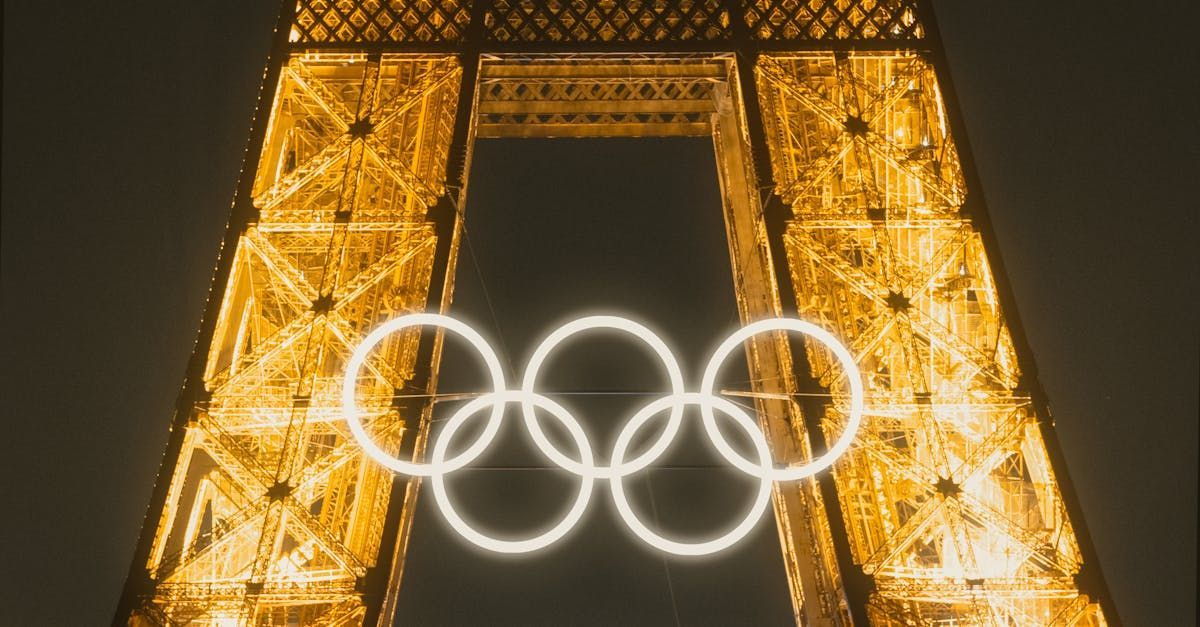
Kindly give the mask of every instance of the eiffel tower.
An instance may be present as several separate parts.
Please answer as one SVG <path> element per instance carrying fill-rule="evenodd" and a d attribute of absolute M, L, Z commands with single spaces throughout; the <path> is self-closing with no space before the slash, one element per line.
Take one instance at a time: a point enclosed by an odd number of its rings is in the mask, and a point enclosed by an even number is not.
<path fill-rule="evenodd" d="M 862 372 L 868 407 L 856 442 L 828 473 L 775 487 L 773 506 L 796 623 L 810 625 L 1102 625 L 1120 624 L 1069 480 L 1042 387 L 1005 278 L 929 0 L 284 0 L 209 300 L 114 624 L 390 625 L 395 615 L 419 484 L 369 461 L 347 430 L 339 406 L 339 381 L 350 353 L 377 324 L 407 312 L 446 312 L 451 302 L 474 141 L 480 137 L 712 137 L 740 316 L 744 323 L 775 316 L 799 317 L 830 329 L 848 345 Z M 847 421 L 843 375 L 824 348 L 781 334 L 759 336 L 747 343 L 758 416 L 778 461 L 800 462 L 824 451 Z M 386 340 L 361 372 L 358 397 L 373 439 L 384 447 L 418 459 L 425 454 L 441 351 L 440 334 L 414 329 Z"/>

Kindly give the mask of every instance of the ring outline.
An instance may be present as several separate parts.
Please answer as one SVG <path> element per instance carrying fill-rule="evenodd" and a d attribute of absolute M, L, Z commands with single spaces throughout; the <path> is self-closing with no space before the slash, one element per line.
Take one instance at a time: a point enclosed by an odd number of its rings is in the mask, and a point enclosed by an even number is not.
<path fill-rule="evenodd" d="M 776 318 L 759 321 L 732 333 L 713 354 L 705 369 L 700 392 L 685 393 L 672 375 L 673 392 L 650 403 L 631 418 L 621 430 L 609 467 L 595 466 L 590 443 L 577 420 L 559 404 L 532 391 L 538 369 L 528 369 L 521 391 L 506 391 L 503 372 L 493 349 L 478 333 L 460 321 L 438 314 L 412 314 L 389 320 L 366 337 L 351 356 L 343 382 L 343 409 L 353 436 L 371 458 L 397 473 L 434 478 L 436 501 L 455 531 L 476 545 L 501 553 L 518 553 L 537 550 L 555 542 L 577 524 L 590 499 L 596 478 L 609 478 L 622 519 L 643 541 L 665 552 L 681 555 L 706 555 L 726 548 L 746 536 L 765 510 L 773 482 L 804 478 L 831 466 L 849 447 L 861 423 L 864 396 L 860 372 L 848 350 L 825 329 L 798 319 Z M 451 418 L 455 426 L 435 442 L 436 455 L 431 463 L 404 462 L 384 452 L 369 436 L 362 426 L 355 400 L 357 377 L 369 351 L 391 332 L 417 325 L 437 326 L 462 336 L 480 352 L 493 380 L 494 390 L 468 403 Z M 734 348 L 754 335 L 771 330 L 793 330 L 813 336 L 827 346 L 844 366 L 851 389 L 850 421 L 837 442 L 825 454 L 807 464 L 775 470 L 765 435 L 741 408 L 712 393 L 716 374 Z M 661 410 L 671 406 L 673 419 L 688 403 L 700 406 L 705 430 L 717 451 L 738 469 L 761 480 L 759 493 L 749 515 L 730 532 L 711 540 L 695 543 L 674 542 L 652 531 L 639 520 L 624 497 L 622 478 L 649 466 L 673 441 L 682 418 L 681 412 L 650 450 L 628 463 L 620 459 L 637 429 Z M 575 462 L 552 446 L 529 408 L 526 417 L 527 430 L 539 448 L 559 466 L 581 477 L 581 491 L 569 513 L 549 531 L 526 540 L 508 541 L 495 539 L 478 532 L 465 523 L 450 504 L 444 486 L 445 474 L 469 465 L 491 443 L 502 422 L 505 405 L 514 402 L 547 410 L 564 424 L 580 449 L 581 463 Z M 638 322 L 614 316 L 590 316 L 561 327 L 546 339 L 561 336 L 545 350 L 539 345 L 539 368 L 551 349 L 572 334 L 595 327 L 628 331 L 656 350 L 671 374 L 678 372 L 678 361 L 658 336 Z M 480 436 L 463 453 L 449 461 L 442 459 L 450 436 L 471 416 L 490 403 L 493 412 Z M 716 428 L 714 409 L 730 416 L 749 433 L 762 461 L 758 467 L 736 453 Z"/>
<path fill-rule="evenodd" d="M 699 556 L 711 554 L 725 549 L 743 539 L 759 521 L 769 504 L 773 482 L 767 472 L 757 473 L 746 473 L 758 478 L 760 483 L 755 500 L 747 516 L 729 531 L 715 538 L 698 542 L 682 542 L 669 539 L 649 529 L 633 511 L 625 495 L 623 483 L 624 476 L 617 474 L 610 478 L 611 490 L 616 507 L 623 521 L 642 541 L 663 552 L 684 556 Z M 741 408 L 722 398 L 711 399 L 697 393 L 687 393 L 678 398 L 683 404 L 699 404 L 712 402 L 713 407 L 733 418 L 750 436 L 760 457 L 763 469 L 770 468 L 772 457 L 764 435 L 755 423 Z M 638 429 L 654 415 L 662 411 L 673 398 L 663 397 L 646 405 L 629 420 L 618 436 L 612 455 L 612 460 L 618 460 Z"/>
<path fill-rule="evenodd" d="M 531 552 L 544 548 L 557 541 L 572 529 L 578 523 L 587 507 L 594 489 L 594 476 L 580 475 L 580 489 L 575 502 L 560 522 L 541 534 L 524 540 L 503 540 L 488 536 L 466 523 L 454 508 L 445 487 L 445 474 L 434 474 L 431 478 L 434 497 L 443 516 L 454 530 L 465 539 L 480 547 L 494 552 L 513 554 Z M 489 404 L 502 409 L 506 404 L 514 402 L 528 402 L 547 411 L 562 422 L 580 449 L 581 459 L 589 463 L 594 462 L 591 446 L 578 421 L 559 404 L 546 397 L 535 394 L 531 396 L 519 391 L 506 391 L 482 396 L 467 403 L 450 418 L 435 442 L 432 453 L 432 463 L 439 463 L 451 438 L 467 419 Z"/>
<path fill-rule="evenodd" d="M 395 472 L 412 476 L 427 477 L 447 473 L 462 467 L 480 455 L 496 435 L 503 418 L 503 404 L 496 404 L 487 424 L 477 440 L 458 457 L 440 464 L 407 462 L 390 455 L 373 441 L 362 425 L 356 401 L 358 375 L 370 351 L 386 337 L 394 332 L 413 326 L 435 326 L 453 332 L 469 342 L 482 356 L 492 381 L 495 393 L 503 392 L 506 387 L 503 371 L 498 358 L 492 348 L 481 335 L 463 322 L 442 314 L 421 313 L 401 316 L 388 321 L 371 332 L 356 348 L 347 364 L 342 387 L 342 406 L 348 426 L 354 437 L 372 459 Z"/>
<path fill-rule="evenodd" d="M 556 347 L 571 336 L 587 331 L 604 329 L 621 331 L 635 337 L 651 348 L 666 368 L 671 385 L 670 398 L 676 398 L 684 394 L 685 387 L 681 370 L 673 352 L 660 337 L 644 325 L 623 317 L 607 315 L 597 315 L 576 319 L 557 328 L 538 345 L 526 366 L 521 391 L 527 395 L 533 395 L 537 376 L 544 362 Z M 652 446 L 641 455 L 617 468 L 610 462 L 608 467 L 585 466 L 564 455 L 549 441 L 541 427 L 530 403 L 522 401 L 522 413 L 526 427 L 541 452 L 557 465 L 576 475 L 591 475 L 598 478 L 610 478 L 634 473 L 650 465 L 673 441 L 682 422 L 683 404 L 676 400 L 672 408 L 667 427 Z"/>
<path fill-rule="evenodd" d="M 824 454 L 805 464 L 780 468 L 771 467 L 767 471 L 768 476 L 774 481 L 793 481 L 811 476 L 829 467 L 847 451 L 861 425 L 865 395 L 860 372 L 851 354 L 832 334 L 823 328 L 803 320 L 787 318 L 772 318 L 755 322 L 731 334 L 714 352 L 703 374 L 699 394 L 703 398 L 700 403 L 704 427 L 710 439 L 724 458 L 744 472 L 755 474 L 755 466 L 732 449 L 717 427 L 711 399 L 719 399 L 712 393 L 716 376 L 720 368 L 733 350 L 755 335 L 771 331 L 795 331 L 814 338 L 831 350 L 843 368 L 851 389 L 851 406 L 847 423 L 838 439 Z"/>

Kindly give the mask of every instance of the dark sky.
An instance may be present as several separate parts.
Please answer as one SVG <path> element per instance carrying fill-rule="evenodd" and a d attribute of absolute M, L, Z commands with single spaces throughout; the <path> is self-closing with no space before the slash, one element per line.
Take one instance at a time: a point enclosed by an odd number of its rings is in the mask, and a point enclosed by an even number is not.
<path fill-rule="evenodd" d="M 691 390 L 714 347 L 738 325 L 711 139 L 677 138 L 649 143 L 635 139 L 585 140 L 485 140 L 476 145 L 468 198 L 468 239 L 459 268 L 452 314 L 481 330 L 512 363 L 510 379 L 517 380 L 538 343 L 553 327 L 583 314 L 614 313 L 634 318 L 660 333 L 676 355 Z M 590 510 L 577 530 L 549 550 L 519 559 L 491 556 L 459 540 L 441 519 L 430 498 L 419 502 L 409 566 L 398 611 L 398 624 L 673 624 L 675 610 L 682 625 L 786 624 L 792 611 L 774 521 L 766 516 L 742 545 L 711 558 L 664 560 L 622 526 L 606 487 L 598 483 Z M 564 343 L 539 372 L 539 389 L 548 392 L 646 391 L 650 394 L 553 396 L 580 417 L 599 457 L 606 460 L 621 424 L 668 388 L 663 368 L 638 341 L 616 332 L 594 332 Z M 635 508 L 669 534 L 710 538 L 739 522 L 750 503 L 757 483 L 723 462 L 709 447 L 693 415 L 660 463 L 671 467 L 627 480 Z M 466 517 L 498 535 L 526 537 L 553 524 L 570 505 L 579 484 L 557 470 L 467 470 L 448 483 Z M 501 468 L 547 464 L 513 421 L 476 465 Z M 486 383 L 478 357 L 463 349 L 447 354 L 440 392 L 477 391 Z M 725 387 L 748 388 L 745 364 L 730 360 Z M 451 415 L 454 407 L 439 407 L 434 420 Z M 464 433 L 460 447 L 472 440 Z"/>
<path fill-rule="evenodd" d="M 108 621 L 124 577 L 166 436 L 166 426 L 200 317 L 235 181 L 275 11 L 275 2 L 151 2 L 75 4 L 26 0 L 5 3 L 3 169 L 3 422 L 10 429 L 3 461 L 0 624 L 95 625 Z M 999 3 L 937 2 L 953 75 L 1009 274 L 1053 407 L 1071 471 L 1118 605 L 1128 625 L 1188 624 L 1195 615 L 1197 436 L 1197 212 L 1200 208 L 1196 9 L 1188 0 L 1131 5 L 1127 2 L 1050 3 L 1029 1 Z M 472 235 L 483 283 L 464 256 L 457 310 L 502 339 L 518 368 L 546 326 L 585 308 L 621 308 L 661 328 L 692 369 L 731 322 L 726 260 L 719 255 L 719 222 L 710 177 L 713 157 L 706 141 L 513 143 L 480 144 L 472 180 Z M 744 611 L 769 624 L 788 610 L 769 520 L 744 547 L 717 561 L 668 564 L 627 538 L 600 492 L 581 530 L 547 555 L 516 564 L 481 557 L 444 535 L 429 509 L 420 509 L 412 556 L 427 576 L 407 578 L 400 614 L 418 622 L 452 623 L 509 611 L 529 622 L 554 622 L 581 610 L 596 623 L 637 615 L 657 623 L 673 621 L 670 588 L 684 624 Z M 452 484 L 467 514 L 498 529 L 517 529 L 556 514 L 571 484 L 557 475 L 488 471 Z M 660 520 L 671 529 L 685 529 L 680 512 L 723 520 L 744 501 L 745 480 L 717 471 L 661 471 L 651 475 Z M 597 242 L 616 233 L 610 224 L 580 224 L 567 211 L 610 212 L 655 263 L 654 269 L 617 259 L 596 266 Z M 631 367 L 626 376 L 658 370 L 631 342 L 580 342 L 577 348 Z M 488 490 L 511 490 L 547 504 L 527 517 L 488 509 L 470 497 Z M 559 273 L 506 258 L 502 243 L 515 240 L 556 258 Z M 590 362 L 557 369 L 546 381 L 566 388 L 598 380 Z M 728 487 L 729 498 L 686 501 L 698 474 Z M 627 402 L 590 400 L 585 412 L 596 425 Z M 550 246 L 534 236 L 543 225 L 561 226 L 566 237 Z M 515 440 L 491 462 L 506 464 L 529 456 Z M 605 202 L 589 192 L 606 175 L 621 182 L 603 189 L 621 202 Z M 479 191 L 506 176 L 519 183 L 483 200 Z M 644 511 L 651 511 L 647 482 L 631 483 Z M 558 192 L 532 180 L 552 172 Z M 512 573 L 534 578 L 536 588 L 521 586 Z M 572 270 L 586 267 L 597 275 L 584 281 Z M 496 317 L 481 299 L 487 285 Z"/>

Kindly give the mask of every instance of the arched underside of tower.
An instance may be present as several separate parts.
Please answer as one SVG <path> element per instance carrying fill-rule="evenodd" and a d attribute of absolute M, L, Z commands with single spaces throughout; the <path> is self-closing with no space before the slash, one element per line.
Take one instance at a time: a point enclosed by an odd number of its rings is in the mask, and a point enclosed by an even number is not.
<path fill-rule="evenodd" d="M 743 322 L 780 315 L 801 317 L 833 331 L 849 347 L 863 374 L 867 408 L 860 435 L 829 473 L 775 489 L 773 504 L 797 622 L 814 625 L 1104 625 L 1118 622 L 1075 498 L 1004 274 L 958 113 L 933 15 L 924 0 L 285 0 L 209 302 L 115 624 L 391 624 L 419 482 L 394 475 L 364 456 L 343 421 L 338 393 L 347 358 L 370 330 L 391 317 L 450 306 L 473 141 L 485 137 L 711 136 L 716 152 L 735 287 Z M 829 353 L 793 338 L 763 336 L 747 344 L 759 419 L 780 462 L 802 461 L 837 437 L 846 418 L 845 382 Z M 384 341 L 359 374 L 358 398 L 374 441 L 405 457 L 425 454 L 442 338 L 416 329 Z"/>

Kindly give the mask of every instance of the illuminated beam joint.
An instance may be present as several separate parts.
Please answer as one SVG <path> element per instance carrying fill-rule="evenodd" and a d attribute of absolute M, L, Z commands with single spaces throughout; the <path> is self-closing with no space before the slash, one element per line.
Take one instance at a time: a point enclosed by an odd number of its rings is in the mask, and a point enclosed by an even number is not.
<path fill-rule="evenodd" d="M 285 292 L 293 297 L 293 302 L 299 310 L 307 309 L 318 297 L 317 291 L 309 282 L 306 277 L 293 266 L 257 228 L 250 227 L 243 236 L 242 243 L 248 250 L 256 255 L 278 285 L 285 288 Z"/>
<path fill-rule="evenodd" d="M 354 276 L 338 285 L 333 292 L 335 302 L 345 303 L 356 300 L 368 290 L 388 278 L 401 267 L 419 260 L 425 265 L 430 261 L 436 241 L 432 227 L 427 227 L 417 233 L 423 237 L 418 241 L 410 241 L 401 246 L 393 247 Z"/>
<path fill-rule="evenodd" d="M 844 89 L 843 104 L 835 103 L 800 80 L 776 58 L 764 56 L 759 61 L 757 69 L 761 78 L 779 92 L 778 98 L 795 102 L 827 126 L 828 131 L 843 138 L 834 142 L 835 150 L 827 148 L 823 157 L 803 160 L 776 174 L 782 184 L 779 193 L 790 203 L 807 193 L 816 182 L 824 179 L 834 165 L 845 158 L 849 142 L 866 148 L 902 173 L 913 177 L 944 200 L 949 208 L 957 208 L 961 203 L 961 181 L 955 166 L 952 188 L 947 188 L 944 180 L 929 176 L 925 169 L 912 161 L 909 154 L 884 135 L 871 131 L 907 91 L 910 83 L 920 80 L 929 69 L 913 57 L 897 57 L 897 61 L 905 61 L 889 82 L 883 85 L 872 84 L 857 77 L 848 60 L 838 62 L 836 84 Z M 786 132 L 794 131 L 784 116 L 779 116 Z M 774 153 L 787 152 L 788 147 L 772 146 Z M 948 147 L 951 141 L 943 136 L 940 140 Z M 830 161 L 830 152 L 836 152 L 836 157 Z M 773 154 L 777 159 L 783 155 Z"/>
<path fill-rule="evenodd" d="M 374 133 L 382 134 L 405 114 L 434 94 L 438 90 L 451 84 L 453 80 L 461 77 L 461 69 L 455 62 L 447 65 L 441 71 L 431 76 L 427 75 L 422 79 L 407 87 L 401 92 L 379 106 L 379 118 L 374 123 Z"/>
<path fill-rule="evenodd" d="M 277 371 L 283 368 L 283 364 L 276 364 L 280 356 L 307 334 L 316 316 L 313 312 L 308 311 L 299 315 L 287 324 L 254 346 L 252 350 L 242 358 L 241 365 L 236 368 L 236 374 L 230 374 L 232 366 L 210 378 L 207 383 L 212 391 L 214 402 L 219 403 L 219 397 L 238 396 L 236 390 L 243 386 L 257 387 L 258 378 L 268 378 L 273 372 L 264 368 L 270 364 Z M 260 366 L 255 368 L 250 365 Z"/>
<path fill-rule="evenodd" d="M 211 544 L 197 552 L 193 547 L 184 547 L 176 556 L 162 561 L 160 567 L 167 574 L 166 579 L 195 579 L 195 575 L 187 575 L 186 570 L 190 564 L 201 564 L 213 554 L 223 550 L 229 542 L 246 539 L 245 532 L 250 530 L 249 526 L 266 510 L 267 504 L 263 499 L 246 506 L 234 516 L 224 521 L 221 527 L 224 531 L 212 539 Z M 288 494 L 283 500 L 293 531 L 300 531 L 315 541 L 323 552 L 334 559 L 344 571 L 356 577 L 365 573 L 365 566 L 339 539 L 308 511 L 308 505 Z M 240 455 L 213 455 L 219 461 L 221 469 L 260 499 L 269 492 L 271 477 L 263 472 L 238 472 L 256 460 Z M 310 473 L 301 476 L 301 488 L 306 491 L 319 481 L 327 478 L 329 470 L 349 460 L 347 455 L 335 459 Z M 206 452 L 213 449 L 206 446 Z"/>
<path fill-rule="evenodd" d="M 341 135 L 310 158 L 282 177 L 269 188 L 254 199 L 254 205 L 262 211 L 270 211 L 288 200 L 299 190 L 309 185 L 319 177 L 327 175 L 347 158 L 352 142 L 350 135 Z"/>
<path fill-rule="evenodd" d="M 802 105 L 834 129 L 842 129 L 846 121 L 847 113 L 841 108 L 817 92 L 788 73 L 779 63 L 770 56 L 765 55 L 760 57 L 756 68 L 757 72 L 773 86 L 784 94 Z"/>
<path fill-rule="evenodd" d="M 236 386 L 264 374 L 255 364 L 262 366 L 271 363 L 289 347 L 308 334 L 317 316 L 314 312 L 306 312 L 256 345 L 240 361 L 210 379 L 210 385 L 217 387 L 213 396 L 230 396 Z M 416 259 L 430 257 L 433 240 L 431 234 L 416 246 L 394 249 L 341 285 L 345 292 L 326 316 L 333 320 L 331 327 L 339 338 L 347 343 L 356 335 L 338 315 L 344 307 L 399 267 Z M 297 297 L 310 295 L 317 292 L 298 271 L 279 255 L 270 253 L 275 248 L 262 238 L 247 238 L 248 245 L 269 259 L 274 272 L 289 284 L 293 281 L 302 282 L 291 290 Z M 406 378 L 390 370 L 385 364 L 376 364 L 375 369 L 385 375 L 398 388 Z M 237 374 L 230 376 L 230 372 L 236 368 Z"/>
<path fill-rule="evenodd" d="M 890 532 L 888 541 L 877 548 L 874 554 L 864 560 L 864 569 L 870 572 L 878 572 L 887 564 L 891 563 L 936 521 L 935 515 L 941 510 L 942 502 L 936 499 L 930 499 L 899 528 Z M 933 471 L 879 439 L 871 422 L 867 422 L 856 449 L 867 453 L 884 464 L 893 480 L 897 474 L 906 475 L 914 484 L 930 487 L 943 479 Z M 1028 548 L 1031 556 L 1038 558 L 1043 552 L 1036 547 L 1047 547 L 1046 542 L 1037 540 L 1036 536 L 1011 524 L 1000 524 L 991 518 L 999 515 L 994 513 L 988 517 L 1000 531 Z M 997 430 L 1000 435 L 988 439 L 981 446 L 976 460 L 987 460 L 991 452 L 1011 443 L 1004 436 L 1020 435 L 1020 428 L 1025 422 L 1018 412 L 1010 422 L 1010 428 Z M 956 495 L 955 499 L 965 502 L 972 517 L 979 517 L 977 510 L 986 506 L 969 495 L 972 490 L 968 489 L 964 493 Z M 959 470 L 972 479 L 989 468 L 971 468 L 965 463 Z"/>
<path fill-rule="evenodd" d="M 162 585 L 174 582 L 201 581 L 206 579 L 205 573 L 199 572 L 210 558 L 230 549 L 230 545 L 240 540 L 246 543 L 249 539 L 248 532 L 252 531 L 254 523 L 266 512 L 268 501 L 260 499 L 249 504 L 231 517 L 215 532 L 211 542 L 202 549 L 195 551 L 180 551 L 161 560 L 156 570 L 156 577 Z"/>
<path fill-rule="evenodd" d="M 316 77 L 306 64 L 299 62 L 294 62 L 287 65 L 283 70 L 285 77 L 306 94 L 326 113 L 328 120 L 334 123 L 339 133 L 345 133 L 350 125 L 354 120 L 354 115 L 326 85 L 320 78 Z"/>
<path fill-rule="evenodd" d="M 371 158 L 372 163 L 398 183 L 407 191 L 412 194 L 427 208 L 432 207 L 441 195 L 439 191 L 426 183 L 416 174 L 412 172 L 401 158 L 393 153 L 386 145 L 372 137 L 368 137 L 365 143 L 366 152 Z"/>
<path fill-rule="evenodd" d="M 874 302 L 878 307 L 878 315 L 888 315 L 893 306 L 886 299 L 890 289 L 881 279 L 854 265 L 798 225 L 793 224 L 785 237 L 789 245 L 789 251 L 802 253 L 823 269 L 831 272 L 856 292 Z M 998 365 L 992 357 L 983 353 L 976 347 L 967 343 L 921 310 L 910 310 L 904 312 L 921 338 L 934 344 L 950 353 L 954 358 L 967 363 L 978 364 L 982 372 L 996 379 L 996 383 L 1005 388 L 1010 388 L 1017 378 L 1013 374 L 1000 370 Z"/>
<path fill-rule="evenodd" d="M 351 463 L 364 460 L 361 450 L 353 441 L 352 437 L 347 433 L 347 439 L 340 444 L 332 451 L 304 469 L 297 478 L 296 494 L 302 496 L 309 495 L 328 479 L 331 474 Z M 405 431 L 402 421 L 398 419 L 392 421 L 383 429 L 374 430 L 375 437 L 382 440 L 398 442 Z"/>

